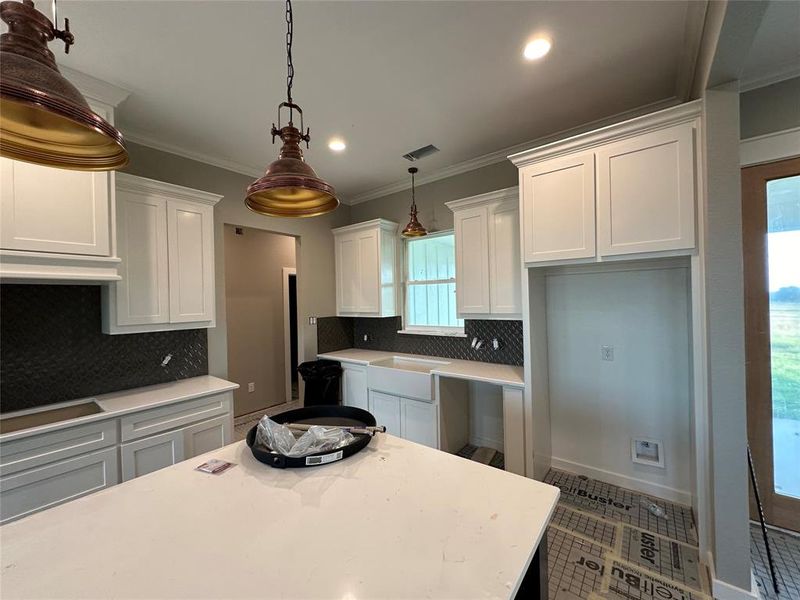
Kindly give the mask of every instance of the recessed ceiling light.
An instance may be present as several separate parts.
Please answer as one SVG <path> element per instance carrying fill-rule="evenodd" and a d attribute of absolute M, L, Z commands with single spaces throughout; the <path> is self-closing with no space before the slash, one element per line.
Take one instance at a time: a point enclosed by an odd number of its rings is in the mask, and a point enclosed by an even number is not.
<path fill-rule="evenodd" d="M 545 38 L 537 38 L 525 45 L 523 56 L 528 60 L 535 60 L 544 57 L 551 50 L 551 42 Z"/>
<path fill-rule="evenodd" d="M 338 138 L 334 138 L 329 141 L 328 145 L 329 149 L 335 152 L 341 152 L 346 149 L 346 145 L 344 141 Z"/>

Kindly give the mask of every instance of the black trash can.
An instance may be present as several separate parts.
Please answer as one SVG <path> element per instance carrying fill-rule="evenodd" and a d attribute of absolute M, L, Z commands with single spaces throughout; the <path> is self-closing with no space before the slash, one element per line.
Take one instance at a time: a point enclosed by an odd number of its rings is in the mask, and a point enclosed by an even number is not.
<path fill-rule="evenodd" d="M 336 361 L 324 359 L 314 361 L 304 362 L 298 366 L 298 370 L 305 383 L 304 406 L 331 405 L 339 405 L 339 383 L 342 371 L 340 363 Z"/>

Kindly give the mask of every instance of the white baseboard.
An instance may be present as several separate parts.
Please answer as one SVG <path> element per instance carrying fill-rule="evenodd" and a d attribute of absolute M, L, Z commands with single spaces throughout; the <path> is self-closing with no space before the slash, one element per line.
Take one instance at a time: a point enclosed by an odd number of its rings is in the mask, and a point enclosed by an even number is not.
<path fill-rule="evenodd" d="M 485 437 L 478 435 L 470 435 L 470 444 L 476 446 L 481 447 L 481 446 L 490 448 L 502 453 L 504 451 L 503 442 L 493 439 Z"/>
<path fill-rule="evenodd" d="M 551 463 L 554 468 L 589 477 L 673 502 L 685 505 L 691 506 L 691 494 L 686 491 L 680 490 L 659 484 L 597 468 L 558 458 L 552 457 Z"/>

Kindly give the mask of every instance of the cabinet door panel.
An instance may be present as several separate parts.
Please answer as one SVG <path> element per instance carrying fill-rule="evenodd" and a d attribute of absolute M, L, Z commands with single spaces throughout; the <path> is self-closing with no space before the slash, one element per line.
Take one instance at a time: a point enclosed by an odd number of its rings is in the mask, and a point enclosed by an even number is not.
<path fill-rule="evenodd" d="M 343 405 L 368 410 L 368 403 L 367 380 L 366 370 L 362 367 L 343 365 L 342 385 L 343 387 Z"/>
<path fill-rule="evenodd" d="M 182 322 L 209 321 L 214 319 L 214 272 L 213 239 L 213 207 L 191 203 L 169 200 L 167 205 L 168 219 L 169 276 L 170 286 L 170 322 Z"/>
<path fill-rule="evenodd" d="M 523 224 L 523 250 L 526 263 L 571 259 L 590 258 L 595 256 L 595 191 L 594 158 L 592 152 L 546 161 L 521 169 Z"/>
<path fill-rule="evenodd" d="M 520 280 L 522 268 L 519 239 L 519 208 L 517 200 L 509 200 L 495 205 L 489 212 L 489 245 L 491 308 L 492 314 L 521 314 L 521 301 Z"/>
<path fill-rule="evenodd" d="M 695 248 L 695 166 L 693 125 L 686 124 L 641 135 L 629 140 L 608 145 L 597 152 L 598 197 L 598 251 L 601 256 Z"/>
<path fill-rule="evenodd" d="M 380 313 L 381 275 L 379 261 L 378 232 L 374 229 L 373 231 L 358 232 L 357 240 L 358 246 L 358 311 L 364 313 Z"/>
<path fill-rule="evenodd" d="M 344 235 L 336 237 L 336 266 L 338 313 L 353 313 L 358 311 L 358 286 L 359 276 L 358 245 L 355 236 L 349 235 Z"/>
<path fill-rule="evenodd" d="M 46 167 L 0 157 L 0 172 L 3 176 L 0 191 L 0 246 L 5 249 L 102 256 L 110 256 L 109 201 L 109 182 L 114 176 L 105 172 L 93 173 Z"/>
<path fill-rule="evenodd" d="M 122 481 L 126 481 L 177 463 L 184 459 L 184 451 L 182 430 L 176 430 L 120 445 L 121 453 Z"/>
<path fill-rule="evenodd" d="M 96 452 L 82 455 L 36 468 L 20 472 L 0 479 L 0 523 L 4 523 L 21 517 L 91 493 L 118 483 L 117 449 L 114 447 Z"/>
<path fill-rule="evenodd" d="M 123 279 L 115 284 L 117 325 L 127 325 L 169 322 L 169 279 L 167 235 L 167 200 L 153 195 L 133 194 L 120 189 L 117 193 L 117 232 L 118 252 L 122 261 L 118 270 Z"/>
<path fill-rule="evenodd" d="M 487 314 L 491 312 L 490 301 L 488 223 L 488 210 L 486 206 L 457 211 L 454 216 L 456 247 L 456 288 L 457 310 L 459 315 L 476 314 Z"/>
<path fill-rule="evenodd" d="M 377 424 L 386 426 L 387 432 L 397 436 L 402 436 L 401 423 L 400 397 L 370 390 L 369 393 L 369 399 L 370 411 L 375 417 Z"/>
<path fill-rule="evenodd" d="M 232 420 L 230 415 L 223 415 L 182 429 L 184 446 L 184 458 L 188 459 L 223 447 L 231 442 L 231 437 Z"/>
<path fill-rule="evenodd" d="M 436 408 L 434 404 L 401 397 L 401 410 L 402 438 L 434 448 L 438 448 L 437 437 L 438 424 L 437 426 Z"/>

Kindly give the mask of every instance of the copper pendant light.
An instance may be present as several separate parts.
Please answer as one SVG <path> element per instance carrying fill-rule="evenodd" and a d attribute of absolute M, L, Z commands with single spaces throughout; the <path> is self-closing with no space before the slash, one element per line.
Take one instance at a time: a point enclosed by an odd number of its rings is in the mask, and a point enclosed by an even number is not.
<path fill-rule="evenodd" d="M 271 132 L 273 144 L 277 135 L 284 142 L 278 159 L 268 166 L 264 176 L 254 182 L 248 187 L 245 203 L 248 208 L 262 215 L 281 217 L 311 217 L 325 214 L 337 208 L 339 204 L 333 186 L 318 177 L 312 167 L 305 162 L 300 144 L 305 141 L 307 148 L 310 141 L 310 128 L 304 133 L 303 117 L 301 108 L 293 103 L 291 94 L 294 72 L 292 52 L 293 22 L 291 0 L 287 0 L 286 5 L 287 37 L 287 101 L 280 104 L 278 108 L 278 128 L 273 124 Z M 280 126 L 280 112 L 282 108 L 289 108 L 289 123 L 285 126 Z M 294 126 L 293 119 L 294 110 L 298 112 L 301 121 L 299 130 Z"/>
<path fill-rule="evenodd" d="M 64 41 L 67 54 L 75 39 L 69 30 L 69 20 L 65 18 L 65 29 L 61 31 L 44 15 L 35 8 L 32 0 L 14 1 L 7 0 L 0 3 L 0 17 L 8 26 L 8 31 L 0 36 L 0 156 L 58 168 L 92 171 L 112 170 L 125 166 L 129 159 L 120 132 L 92 111 L 80 92 L 60 74 L 53 55 L 46 45 L 56 38 Z"/>
<path fill-rule="evenodd" d="M 419 170 L 415 167 L 410 167 L 408 170 L 412 177 L 412 201 L 409 222 L 401 233 L 402 236 L 407 238 L 427 236 L 428 232 L 422 224 L 418 221 L 417 214 L 417 209 L 415 201 L 415 175 Z"/>

